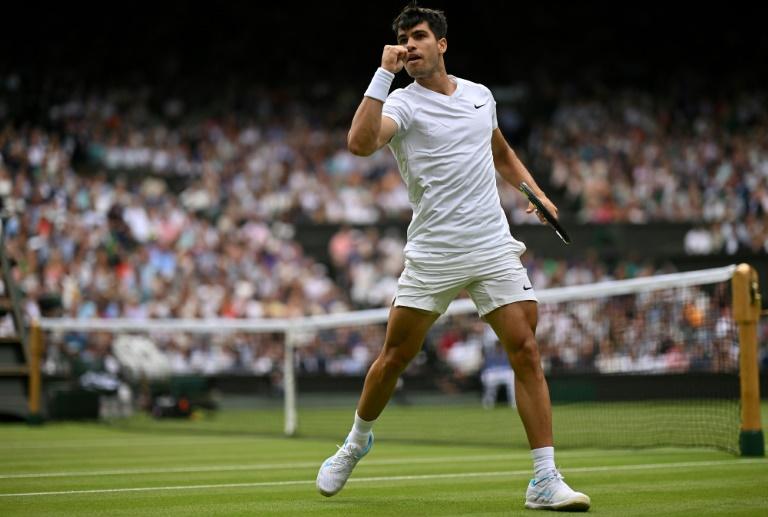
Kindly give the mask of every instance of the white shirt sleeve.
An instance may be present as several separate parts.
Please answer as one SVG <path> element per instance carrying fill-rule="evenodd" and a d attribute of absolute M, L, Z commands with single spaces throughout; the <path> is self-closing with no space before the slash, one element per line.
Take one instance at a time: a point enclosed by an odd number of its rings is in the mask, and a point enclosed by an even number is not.
<path fill-rule="evenodd" d="M 489 97 L 491 104 L 491 109 L 490 111 L 492 115 L 492 131 L 498 128 L 497 114 L 496 107 L 496 102 L 494 97 L 490 90 L 486 87 L 485 89 Z"/>
<path fill-rule="evenodd" d="M 406 100 L 403 89 L 398 89 L 389 94 L 382 108 L 382 115 L 386 116 L 394 120 L 398 127 L 398 135 L 407 131 L 413 119 L 413 108 Z"/>

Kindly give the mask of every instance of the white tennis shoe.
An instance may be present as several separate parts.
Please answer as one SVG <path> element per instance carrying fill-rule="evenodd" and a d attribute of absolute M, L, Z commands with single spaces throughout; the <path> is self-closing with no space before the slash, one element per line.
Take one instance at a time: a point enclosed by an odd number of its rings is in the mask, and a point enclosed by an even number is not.
<path fill-rule="evenodd" d="M 332 496 L 339 492 L 344 486 L 358 462 L 370 451 L 374 440 L 372 432 L 364 449 L 345 440 L 344 444 L 341 446 L 335 454 L 324 461 L 319 470 L 316 481 L 316 485 L 319 492 L 326 497 Z"/>
<path fill-rule="evenodd" d="M 589 497 L 583 493 L 572 490 L 565 482 L 563 477 L 557 470 L 553 470 L 550 475 L 539 480 L 533 479 L 530 482 L 526 492 L 526 496 L 525 507 L 531 509 L 575 511 L 587 511 L 590 507 L 591 502 Z"/>

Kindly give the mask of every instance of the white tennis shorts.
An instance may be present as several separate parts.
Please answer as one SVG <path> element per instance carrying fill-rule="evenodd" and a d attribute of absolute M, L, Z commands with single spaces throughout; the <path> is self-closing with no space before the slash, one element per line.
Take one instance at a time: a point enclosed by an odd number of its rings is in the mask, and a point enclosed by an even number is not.
<path fill-rule="evenodd" d="M 503 247 L 503 249 L 480 250 L 464 253 L 422 252 L 406 251 L 405 267 L 398 281 L 398 285 L 393 305 L 415 308 L 442 314 L 462 289 L 467 289 L 481 317 L 506 304 L 527 300 L 538 301 L 534 290 L 520 259 L 520 254 Z"/>

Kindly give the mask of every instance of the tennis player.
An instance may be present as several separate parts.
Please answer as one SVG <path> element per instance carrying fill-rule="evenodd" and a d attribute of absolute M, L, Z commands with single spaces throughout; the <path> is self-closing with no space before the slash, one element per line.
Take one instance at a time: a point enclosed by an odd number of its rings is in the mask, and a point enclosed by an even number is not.
<path fill-rule="evenodd" d="M 354 155 L 367 156 L 388 144 L 396 159 L 414 210 L 405 248 L 405 267 L 399 279 L 382 350 L 367 374 L 352 428 L 342 447 L 321 465 L 315 484 L 322 495 L 331 496 L 341 491 L 357 462 L 369 452 L 374 442 L 372 427 L 391 397 L 398 378 L 419 351 L 430 327 L 462 289 L 468 290 L 481 317 L 491 325 L 506 350 L 515 375 L 517 405 L 532 452 L 535 475 L 527 487 L 526 508 L 562 510 L 586 510 L 591 505 L 588 495 L 570 489 L 555 466 L 550 399 L 535 338 L 537 319 L 537 298 L 519 257 L 527 248 L 511 236 L 496 188 L 496 172 L 517 188 L 524 180 L 554 215 L 557 211 L 513 151 L 498 128 L 494 97 L 485 86 L 446 74 L 445 62 L 447 22 L 442 11 L 409 5 L 393 22 L 398 44 L 384 46 L 382 60 L 354 116 L 348 136 L 348 148 Z M 392 79 L 403 69 L 416 81 L 389 94 Z"/>

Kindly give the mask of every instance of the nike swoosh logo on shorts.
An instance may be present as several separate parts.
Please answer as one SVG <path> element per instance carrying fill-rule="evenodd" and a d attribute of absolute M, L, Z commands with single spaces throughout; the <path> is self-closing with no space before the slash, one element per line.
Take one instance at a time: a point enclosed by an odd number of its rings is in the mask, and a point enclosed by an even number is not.
<path fill-rule="evenodd" d="M 523 286 L 524 291 L 525 290 L 529 290 L 532 289 L 532 286 Z"/>

